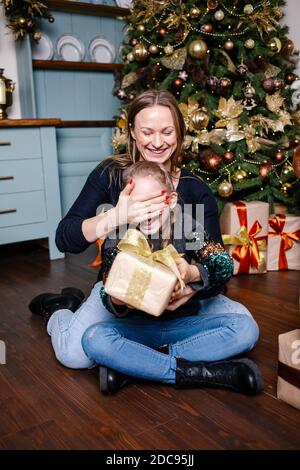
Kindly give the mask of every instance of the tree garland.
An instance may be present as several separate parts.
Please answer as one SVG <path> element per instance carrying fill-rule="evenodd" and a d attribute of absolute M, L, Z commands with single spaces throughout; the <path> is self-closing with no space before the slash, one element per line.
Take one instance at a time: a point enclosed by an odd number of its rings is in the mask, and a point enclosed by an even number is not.
<path fill-rule="evenodd" d="M 0 0 L 4 7 L 6 17 L 8 18 L 9 22 L 7 26 L 12 30 L 16 41 L 21 40 L 28 34 L 36 41 L 39 41 L 41 37 L 41 33 L 39 25 L 39 19 L 42 18 L 47 19 L 50 23 L 54 23 L 54 18 L 50 13 L 48 7 L 42 2 L 34 0 Z"/>

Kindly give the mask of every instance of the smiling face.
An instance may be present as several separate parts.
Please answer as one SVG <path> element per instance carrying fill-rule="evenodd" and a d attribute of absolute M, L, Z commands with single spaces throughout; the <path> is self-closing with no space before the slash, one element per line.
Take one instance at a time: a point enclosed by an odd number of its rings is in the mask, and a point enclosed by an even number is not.
<path fill-rule="evenodd" d="M 131 132 L 132 136 L 136 143 L 137 148 L 140 152 L 141 158 L 145 160 L 162 164 L 168 169 L 170 168 L 171 162 L 170 158 L 176 149 L 177 145 L 177 136 L 173 117 L 169 108 L 165 106 L 156 105 L 141 110 L 135 117 L 134 128 Z"/>
<path fill-rule="evenodd" d="M 177 199 L 177 195 L 174 191 L 170 193 L 167 187 L 163 187 L 161 182 L 157 181 L 151 174 L 147 176 L 139 176 L 134 179 L 134 187 L 131 193 L 132 196 L 136 196 L 143 195 L 146 193 L 159 192 L 163 189 L 167 191 L 170 197 L 168 198 L 169 204 L 166 204 L 164 209 L 161 215 L 151 218 L 150 218 L 145 221 L 140 223 L 139 226 L 140 230 L 147 236 L 153 235 L 159 232 L 160 228 L 166 229 L 166 234 L 170 223 L 170 207 L 176 206 Z"/>

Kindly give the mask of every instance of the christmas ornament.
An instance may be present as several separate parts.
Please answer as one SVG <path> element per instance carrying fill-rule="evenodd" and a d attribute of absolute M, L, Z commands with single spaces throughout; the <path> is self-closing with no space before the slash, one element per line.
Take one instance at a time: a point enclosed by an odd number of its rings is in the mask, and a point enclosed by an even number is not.
<path fill-rule="evenodd" d="M 232 50 L 234 46 L 234 44 L 232 40 L 228 39 L 227 39 L 224 44 L 224 49 L 228 50 Z"/>
<path fill-rule="evenodd" d="M 128 95 L 128 99 L 131 101 L 135 98 L 135 94 L 133 93 L 131 93 Z"/>
<path fill-rule="evenodd" d="M 270 162 L 266 161 L 267 162 L 262 163 L 259 168 L 259 174 L 262 180 L 262 181 L 266 181 L 268 178 L 272 170 L 272 165 Z"/>
<path fill-rule="evenodd" d="M 287 72 L 285 75 L 285 80 L 286 84 L 291 85 L 297 78 L 297 76 L 292 72 Z"/>
<path fill-rule="evenodd" d="M 188 52 L 193 58 L 198 59 L 202 59 L 204 58 L 206 54 L 208 49 L 207 45 L 203 40 L 199 39 L 195 40 L 193 40 L 188 47 Z"/>
<path fill-rule="evenodd" d="M 233 188 L 232 183 L 226 180 L 223 180 L 219 185 L 217 189 L 219 196 L 224 197 L 229 197 L 233 192 Z"/>
<path fill-rule="evenodd" d="M 18 20 L 18 24 L 22 27 L 24 27 L 26 24 L 26 18 L 22 17 L 21 16 Z"/>
<path fill-rule="evenodd" d="M 149 49 L 148 49 L 150 54 L 152 55 L 156 55 L 158 52 L 158 48 L 155 44 L 151 44 L 149 47 Z"/>
<path fill-rule="evenodd" d="M 222 160 L 221 156 L 217 154 L 217 153 L 210 149 L 206 149 L 201 152 L 199 160 L 202 168 L 207 171 L 210 172 L 214 172 L 218 171 L 222 164 Z"/>
<path fill-rule="evenodd" d="M 271 78 L 263 80 L 262 85 L 263 89 L 268 93 L 272 93 L 274 90 L 274 80 Z"/>
<path fill-rule="evenodd" d="M 268 41 L 267 46 L 274 54 L 277 53 L 279 53 L 281 49 L 281 42 L 278 37 L 273 37 Z"/>
<path fill-rule="evenodd" d="M 145 26 L 142 24 L 137 25 L 137 29 L 136 27 L 137 31 L 139 31 L 140 33 L 144 33 L 145 31 Z"/>
<path fill-rule="evenodd" d="M 240 168 L 238 169 L 232 173 L 231 178 L 234 182 L 239 183 L 243 182 L 247 177 L 248 176 L 245 170 L 244 170 Z"/>
<path fill-rule="evenodd" d="M 206 81 L 206 86 L 209 90 L 214 91 L 217 89 L 219 83 L 219 79 L 217 77 L 213 76 L 209 77 L 208 78 Z"/>
<path fill-rule="evenodd" d="M 249 70 L 248 67 L 244 64 L 243 63 L 239 65 L 238 66 L 236 69 L 236 73 L 241 76 L 243 77 L 244 76 L 248 73 Z"/>
<path fill-rule="evenodd" d="M 132 52 L 136 61 L 140 62 L 144 60 L 148 57 L 148 53 L 147 49 L 145 45 L 141 43 L 139 43 L 133 48 Z"/>
<path fill-rule="evenodd" d="M 213 30 L 213 25 L 210 23 L 206 23 L 201 25 L 200 30 L 204 33 L 211 33 Z"/>
<path fill-rule="evenodd" d="M 285 158 L 285 151 L 283 149 L 279 149 L 274 153 L 276 154 L 273 154 L 272 158 L 275 163 L 279 163 L 283 161 Z"/>
<path fill-rule="evenodd" d="M 184 84 L 184 80 L 182 80 L 182 79 L 178 77 L 174 79 L 171 84 L 173 90 L 178 93 L 181 89 Z"/>
<path fill-rule="evenodd" d="M 284 84 L 284 81 L 281 79 L 276 79 L 278 78 L 274 79 L 274 89 L 277 91 L 283 88 Z"/>
<path fill-rule="evenodd" d="M 126 98 L 126 94 L 124 90 L 122 89 L 118 89 L 117 91 L 117 95 L 119 99 L 124 100 Z"/>
<path fill-rule="evenodd" d="M 191 121 L 194 128 L 194 129 L 199 130 L 207 127 L 207 126 L 209 122 L 209 117 L 206 112 L 200 109 L 194 112 L 191 117 Z"/>
<path fill-rule="evenodd" d="M 55 19 L 53 16 L 49 16 L 48 18 L 48 22 L 50 23 L 54 23 Z M 27 21 L 27 26 L 29 26 L 28 22 Z"/>
<path fill-rule="evenodd" d="M 247 49 L 253 49 L 255 45 L 255 41 L 252 39 L 250 38 L 246 40 L 244 44 Z"/>
<path fill-rule="evenodd" d="M 223 159 L 227 164 L 231 163 L 235 160 L 235 156 L 234 152 L 230 151 L 226 151 L 223 155 Z"/>
<path fill-rule="evenodd" d="M 137 45 L 138 41 L 138 39 L 134 37 L 132 38 L 131 38 L 129 42 L 131 46 L 135 47 L 133 46 Z"/>
<path fill-rule="evenodd" d="M 282 56 L 286 56 L 287 57 L 293 54 L 294 52 L 295 47 L 293 42 L 291 39 L 287 38 L 285 38 L 282 45 L 281 54 Z"/>
<path fill-rule="evenodd" d="M 257 106 L 257 104 L 255 100 L 254 99 L 255 94 L 255 90 L 253 86 L 249 83 L 248 82 L 245 88 L 244 86 L 243 92 L 244 98 L 242 101 L 242 105 L 243 105 L 245 109 L 250 110 Z"/>
<path fill-rule="evenodd" d="M 293 167 L 290 165 L 286 163 L 283 167 L 281 173 L 282 176 L 287 176 L 288 174 L 293 172 Z"/>
<path fill-rule="evenodd" d="M 35 33 L 34 31 L 33 38 L 35 41 L 39 41 L 40 40 L 42 36 L 40 31 L 36 31 Z"/>
<path fill-rule="evenodd" d="M 288 195 L 288 194 L 290 191 L 292 187 L 292 184 L 288 182 L 286 182 L 281 186 L 280 190 L 284 195 Z"/>
<path fill-rule="evenodd" d="M 243 12 L 247 15 L 251 15 L 253 13 L 254 9 L 253 5 L 252 4 L 248 4 L 244 6 Z"/>
<path fill-rule="evenodd" d="M 297 146 L 294 150 L 293 161 L 293 169 L 295 174 L 298 179 L 300 179 L 300 151 L 299 140 Z M 296 140 L 295 138 L 294 142 L 295 144 L 295 140 Z"/>
<path fill-rule="evenodd" d="M 207 0 L 207 8 L 212 10 L 217 8 L 219 4 L 218 0 Z"/>
<path fill-rule="evenodd" d="M 230 89 L 232 85 L 232 83 L 230 79 L 226 77 L 221 77 L 219 81 L 219 86 L 222 92 L 226 91 Z"/>
<path fill-rule="evenodd" d="M 185 47 L 184 48 L 176 49 L 172 55 L 163 57 L 161 60 L 162 65 L 163 65 L 167 68 L 175 70 L 182 70 L 186 60 L 187 55 L 187 51 Z"/>
<path fill-rule="evenodd" d="M 190 11 L 190 17 L 194 19 L 198 18 L 200 16 L 201 12 L 199 8 L 195 6 L 193 6 Z"/>
<path fill-rule="evenodd" d="M 166 32 L 167 32 L 165 28 L 162 27 L 157 30 L 157 35 L 159 39 L 163 39 L 166 34 Z"/>
<path fill-rule="evenodd" d="M 178 77 L 185 81 L 186 81 L 188 77 L 188 73 L 184 70 L 180 72 L 179 71 Z"/>
<path fill-rule="evenodd" d="M 165 54 L 167 55 L 171 55 L 174 51 L 173 45 L 172 47 L 169 43 L 164 49 Z"/>
<path fill-rule="evenodd" d="M 223 20 L 225 15 L 224 14 L 223 10 L 217 10 L 214 15 L 214 16 L 217 21 L 221 21 Z"/>

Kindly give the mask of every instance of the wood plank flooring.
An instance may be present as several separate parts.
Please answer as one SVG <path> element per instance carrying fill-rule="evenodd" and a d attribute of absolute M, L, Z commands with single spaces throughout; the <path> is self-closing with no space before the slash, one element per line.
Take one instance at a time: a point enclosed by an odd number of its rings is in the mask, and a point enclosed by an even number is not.
<path fill-rule="evenodd" d="M 5 341 L 7 349 L 7 362 L 0 367 L 0 449 L 128 449 L 179 450 L 190 449 L 300 449 L 300 411 L 276 399 L 278 345 L 278 334 L 300 327 L 299 296 L 300 271 L 275 272 L 264 275 L 234 277 L 228 285 L 227 295 L 245 304 L 253 314 L 261 329 L 261 337 L 258 345 L 248 356 L 256 361 L 262 371 L 265 381 L 265 391 L 258 396 L 250 397 L 221 390 L 200 389 L 186 390 L 176 390 L 170 386 L 138 381 L 111 397 L 104 396 L 99 393 L 97 370 L 71 370 L 63 367 L 56 360 L 47 334 L 40 318 L 32 317 L 27 306 L 32 297 L 42 292 L 60 291 L 62 287 L 71 286 L 79 287 L 88 295 L 97 273 L 89 265 L 95 254 L 93 246 L 82 255 L 68 255 L 65 260 L 49 261 L 47 250 L 32 242 L 0 247 L 0 340 Z"/>

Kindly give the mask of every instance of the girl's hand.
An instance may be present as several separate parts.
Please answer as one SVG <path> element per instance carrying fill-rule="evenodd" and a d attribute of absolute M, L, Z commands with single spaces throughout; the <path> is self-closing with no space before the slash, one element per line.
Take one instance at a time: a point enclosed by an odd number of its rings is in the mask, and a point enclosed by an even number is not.
<path fill-rule="evenodd" d="M 168 203 L 169 198 L 166 194 L 165 190 L 160 191 L 137 196 L 130 195 L 134 187 L 134 182 L 132 181 L 126 185 L 126 186 L 120 194 L 118 202 L 116 206 L 113 210 L 115 211 L 116 221 L 117 226 L 134 223 L 141 223 L 149 218 L 156 217 L 161 213 Z"/>
<path fill-rule="evenodd" d="M 177 266 L 180 273 L 181 277 L 185 284 L 187 284 L 191 282 L 198 282 L 201 280 L 200 275 L 198 268 L 194 265 L 193 264 L 189 264 L 184 258 L 180 258 L 176 260 L 176 262 Z M 176 285 L 174 290 L 175 292 L 179 290 L 180 286 L 179 281 Z"/>
<path fill-rule="evenodd" d="M 178 291 L 174 296 L 174 292 L 172 295 L 169 304 L 166 308 L 166 310 L 173 311 L 177 309 L 180 306 L 186 303 L 197 291 L 191 287 L 187 285 L 183 290 L 184 291 Z"/>

